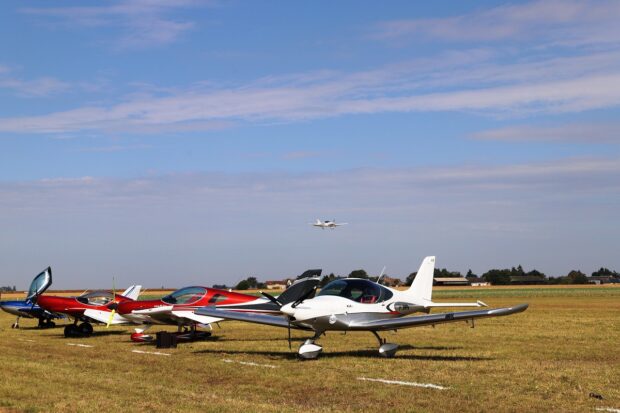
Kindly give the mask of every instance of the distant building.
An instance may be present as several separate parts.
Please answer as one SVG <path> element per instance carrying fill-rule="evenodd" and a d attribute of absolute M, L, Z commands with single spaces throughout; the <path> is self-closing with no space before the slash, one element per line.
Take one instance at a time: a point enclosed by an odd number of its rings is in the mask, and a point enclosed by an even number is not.
<path fill-rule="evenodd" d="M 382 284 L 389 287 L 397 287 L 403 285 L 402 281 L 398 278 L 388 277 L 390 276 L 383 276 L 381 280 L 381 284 Z"/>
<path fill-rule="evenodd" d="M 468 280 L 470 285 L 473 286 L 489 286 L 492 284 L 484 279 L 485 278 L 479 277 L 468 277 L 467 280 Z"/>
<path fill-rule="evenodd" d="M 286 279 L 284 280 L 276 280 L 266 281 L 265 283 L 267 287 L 267 289 L 274 290 L 280 290 L 285 289 L 289 286 L 291 285 L 294 280 L 290 279 Z"/>
<path fill-rule="evenodd" d="M 620 283 L 620 279 L 610 276 L 589 276 L 591 277 L 587 277 L 588 281 L 588 283 L 592 284 L 596 284 L 598 285 L 603 284 L 616 283 Z"/>
<path fill-rule="evenodd" d="M 433 280 L 433 284 L 437 286 L 467 286 L 469 285 L 469 281 L 464 277 L 435 277 Z"/>

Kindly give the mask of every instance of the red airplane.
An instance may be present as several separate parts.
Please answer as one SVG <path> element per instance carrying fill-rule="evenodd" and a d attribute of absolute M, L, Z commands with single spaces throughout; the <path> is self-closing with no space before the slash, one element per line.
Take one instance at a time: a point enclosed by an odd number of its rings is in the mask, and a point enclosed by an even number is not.
<path fill-rule="evenodd" d="M 109 324 L 118 324 L 129 323 L 131 322 L 116 313 L 116 308 L 119 303 L 126 302 L 132 302 L 137 299 L 141 290 L 141 286 L 135 285 L 130 287 L 121 294 L 101 290 L 83 294 L 76 297 L 66 297 L 46 295 L 37 296 L 36 303 L 42 308 L 54 314 L 63 314 L 74 319 L 74 323 L 66 326 L 64 330 L 65 337 L 88 337 L 93 333 L 92 320 Z M 78 325 L 79 320 L 83 322 Z"/>
<path fill-rule="evenodd" d="M 207 306 L 212 306 L 233 311 L 260 313 L 276 315 L 280 314 L 279 309 L 285 304 L 294 302 L 302 298 L 313 296 L 319 283 L 321 270 L 308 270 L 298 277 L 296 281 L 277 298 L 263 292 L 264 297 L 260 297 L 218 289 L 196 286 L 182 288 L 168 295 L 156 300 L 134 301 L 123 301 L 118 304 L 117 311 L 120 316 L 144 327 L 136 328 L 136 332 L 130 336 L 132 340 L 138 342 L 152 341 L 153 337 L 143 333 L 154 324 L 176 325 L 179 329 L 178 334 L 180 339 L 194 339 L 211 335 L 207 332 L 196 332 L 196 326 L 206 326 L 223 320 L 218 318 L 196 315 L 194 310 Z M 181 329 L 190 329 L 182 333 Z"/>

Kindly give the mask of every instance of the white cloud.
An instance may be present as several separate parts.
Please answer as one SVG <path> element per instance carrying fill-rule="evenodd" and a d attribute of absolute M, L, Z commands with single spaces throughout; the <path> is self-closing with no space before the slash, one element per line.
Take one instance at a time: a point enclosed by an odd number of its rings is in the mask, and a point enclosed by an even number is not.
<path fill-rule="evenodd" d="M 483 131 L 471 135 L 475 139 L 501 141 L 526 142 L 538 141 L 555 142 L 596 143 L 620 143 L 620 123 L 614 122 L 602 122 L 598 123 L 573 123 L 562 125 L 523 125 L 511 126 Z"/>
<path fill-rule="evenodd" d="M 380 39 L 409 39 L 430 38 L 456 42 L 513 40 L 518 41 L 524 40 L 537 42 L 538 44 L 551 43 L 571 45 L 579 45 L 597 43 L 616 43 L 620 37 L 620 28 L 617 23 L 620 16 L 620 4 L 613 0 L 578 1 L 574 0 L 546 0 L 510 5 L 504 5 L 452 17 L 421 19 L 407 19 L 381 22 L 373 36 Z"/>
<path fill-rule="evenodd" d="M 169 16 L 179 9 L 184 9 L 215 4 L 209 1 L 179 0 L 162 1 L 156 0 L 123 0 L 95 6 L 23 8 L 20 12 L 41 17 L 57 19 L 68 26 L 78 25 L 88 27 L 110 26 L 120 28 L 121 34 L 116 47 L 123 48 L 135 48 L 174 43 L 186 32 L 194 27 L 194 22 Z"/>
<path fill-rule="evenodd" d="M 130 131 L 149 133 L 225 128 L 236 122 L 290 122 L 346 115 L 421 111 L 474 111 L 490 115 L 510 116 L 543 113 L 574 112 L 613 107 L 620 105 L 620 89 L 613 86 L 620 83 L 620 52 L 610 51 L 579 56 L 546 58 L 530 62 L 502 63 L 486 50 L 473 51 L 474 59 L 466 53 L 444 53 L 435 59 L 441 63 L 433 65 L 434 59 L 421 59 L 363 72 L 344 73 L 325 71 L 259 79 L 255 82 L 226 88 L 218 88 L 209 83 L 196 83 L 186 90 L 176 89 L 163 90 L 158 93 L 142 92 L 121 97 L 121 102 L 107 106 L 89 106 L 37 116 L 0 118 L 0 132 L 27 133 L 45 133 Z"/>

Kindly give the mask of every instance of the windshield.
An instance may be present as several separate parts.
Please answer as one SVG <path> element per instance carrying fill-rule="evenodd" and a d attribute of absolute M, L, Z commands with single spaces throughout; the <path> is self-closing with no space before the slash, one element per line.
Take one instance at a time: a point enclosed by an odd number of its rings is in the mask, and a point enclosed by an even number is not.
<path fill-rule="evenodd" d="M 188 287 L 181 289 L 174 292 L 173 293 L 162 298 L 162 301 L 169 304 L 190 304 L 197 301 L 203 297 L 207 292 L 206 288 L 200 287 Z"/>
<path fill-rule="evenodd" d="M 374 303 L 384 301 L 392 297 L 392 292 L 385 288 L 371 281 L 362 279 L 344 279 L 340 280 L 336 280 L 328 284 L 319 292 L 318 296 L 325 296 L 329 295 L 342 297 L 361 303 Z"/>
<path fill-rule="evenodd" d="M 105 305 L 112 301 L 113 301 L 114 297 L 112 293 L 107 291 L 92 291 L 94 292 L 87 293 L 77 297 L 77 300 L 84 304 L 99 305 Z"/>
<path fill-rule="evenodd" d="M 33 280 L 31 284 L 28 292 L 27 299 L 32 299 L 35 295 L 39 295 L 42 293 L 48 288 L 51 283 L 51 269 L 49 268 L 37 275 Z"/>

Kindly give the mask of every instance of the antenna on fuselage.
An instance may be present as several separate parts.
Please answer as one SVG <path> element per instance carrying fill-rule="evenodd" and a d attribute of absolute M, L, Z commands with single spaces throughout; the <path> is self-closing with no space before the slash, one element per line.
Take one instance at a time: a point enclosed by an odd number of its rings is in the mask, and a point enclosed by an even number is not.
<path fill-rule="evenodd" d="M 381 277 L 382 278 L 385 274 L 386 266 L 384 266 L 376 282 L 378 283 L 376 284 L 380 284 Z"/>

